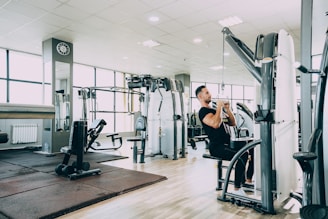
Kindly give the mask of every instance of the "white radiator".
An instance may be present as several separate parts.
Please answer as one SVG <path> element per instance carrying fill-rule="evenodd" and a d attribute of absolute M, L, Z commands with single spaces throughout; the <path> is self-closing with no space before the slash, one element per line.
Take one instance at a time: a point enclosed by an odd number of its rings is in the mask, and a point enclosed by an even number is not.
<path fill-rule="evenodd" d="M 37 142 L 38 125 L 36 124 L 15 124 L 13 125 L 12 126 L 12 144 L 31 143 Z"/>

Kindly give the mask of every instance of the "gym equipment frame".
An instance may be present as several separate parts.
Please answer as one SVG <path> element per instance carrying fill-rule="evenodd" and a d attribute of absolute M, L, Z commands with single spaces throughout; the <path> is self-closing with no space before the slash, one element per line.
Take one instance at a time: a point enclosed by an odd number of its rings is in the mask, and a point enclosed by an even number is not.
<path fill-rule="evenodd" d="M 273 142 L 277 140 L 273 134 L 274 130 L 274 125 L 279 123 L 290 124 L 294 127 L 296 123 L 295 121 L 276 121 L 275 115 L 277 106 L 276 101 L 277 89 L 276 91 L 277 63 L 278 58 L 282 54 L 277 54 L 278 50 L 278 40 L 280 33 L 286 35 L 286 33 L 281 31 L 279 33 L 270 33 L 266 35 L 259 35 L 257 38 L 255 52 L 254 53 L 226 27 L 222 30 L 224 38 L 238 56 L 247 69 L 260 84 L 260 105 L 258 105 L 258 110 L 254 113 L 255 121 L 260 124 L 260 135 L 261 141 L 256 140 L 248 144 L 238 152 L 231 162 L 231 165 L 248 149 L 254 148 L 258 144 L 260 144 L 261 189 L 261 200 L 254 200 L 248 197 L 238 196 L 227 193 L 225 187 L 222 196 L 220 200 L 227 200 L 226 195 L 231 196 L 230 201 L 235 202 L 237 199 L 240 205 L 252 206 L 256 210 L 263 213 L 275 214 L 274 205 L 274 201 L 276 193 L 276 173 L 273 168 L 274 164 Z M 227 186 L 230 175 L 227 173 L 225 180 L 225 186 Z M 255 62 L 259 62 L 261 67 L 256 67 Z M 297 107 L 295 98 L 295 113 Z M 284 63 L 285 67 L 288 64 Z M 297 129 L 295 135 L 297 135 Z"/>
<path fill-rule="evenodd" d="M 326 36 L 320 67 L 318 70 L 308 69 L 301 65 L 297 67 L 303 74 L 318 74 L 319 76 L 317 84 L 314 115 L 314 128 L 307 146 L 306 151 L 302 151 L 294 154 L 293 157 L 297 160 L 303 171 L 303 189 L 302 194 L 291 193 L 291 197 L 296 199 L 303 205 L 300 212 L 301 218 L 326 218 L 328 210 L 327 203 L 325 183 L 325 177 L 326 177 L 324 157 L 326 155 L 325 150 L 327 150 L 326 136 L 327 132 L 326 129 L 327 117 L 325 117 L 327 113 L 327 97 L 326 93 L 327 87 L 328 61 L 328 29 L 326 30 Z"/>

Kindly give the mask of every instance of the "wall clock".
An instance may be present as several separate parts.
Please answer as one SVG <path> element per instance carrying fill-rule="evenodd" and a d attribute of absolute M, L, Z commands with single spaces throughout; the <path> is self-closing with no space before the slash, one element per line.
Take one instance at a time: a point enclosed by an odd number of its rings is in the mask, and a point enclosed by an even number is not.
<path fill-rule="evenodd" d="M 60 55 L 64 55 L 65 56 L 70 54 L 70 48 L 68 44 L 64 42 L 59 42 L 61 43 L 58 43 L 56 47 L 57 51 Z"/>

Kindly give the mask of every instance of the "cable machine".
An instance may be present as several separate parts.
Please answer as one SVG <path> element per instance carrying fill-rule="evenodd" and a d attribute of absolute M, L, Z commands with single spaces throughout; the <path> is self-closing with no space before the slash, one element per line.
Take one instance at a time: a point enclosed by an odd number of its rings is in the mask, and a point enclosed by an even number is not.
<path fill-rule="evenodd" d="M 319 70 L 308 69 L 301 65 L 297 67 L 302 73 L 309 74 L 318 74 L 319 76 L 317 84 L 314 115 L 314 129 L 309 140 L 306 150 L 294 154 L 294 159 L 296 159 L 300 165 L 303 171 L 303 189 L 302 194 L 292 193 L 291 196 L 299 200 L 303 207 L 301 209 L 300 213 L 302 218 L 327 218 L 327 185 L 324 181 L 328 179 L 326 173 L 328 166 L 324 158 L 328 156 L 327 133 L 328 116 L 327 118 L 328 109 L 327 105 L 328 97 L 326 94 L 327 86 L 328 62 L 328 30 L 327 28 L 325 41 L 320 68 Z"/>
<path fill-rule="evenodd" d="M 278 33 L 272 33 L 265 35 L 258 35 L 256 42 L 255 53 L 250 49 L 226 27 L 222 30 L 225 40 L 231 47 L 238 56 L 247 69 L 260 84 L 260 103 L 258 106 L 258 110 L 254 113 L 256 122 L 260 124 L 260 139 L 250 143 L 240 150 L 231 161 L 229 166 L 227 175 L 225 180 L 229 180 L 229 175 L 233 164 L 244 152 L 260 144 L 260 175 L 261 183 L 260 187 L 261 195 L 261 200 L 253 199 L 246 197 L 232 197 L 238 199 L 247 206 L 252 206 L 257 210 L 264 213 L 274 214 L 275 212 L 273 203 L 276 198 L 281 201 L 288 197 L 290 192 L 296 185 L 295 168 L 294 170 L 292 155 L 298 148 L 297 142 L 297 106 L 295 94 L 296 84 L 296 80 L 295 69 L 293 68 L 294 58 L 294 49 L 292 40 L 288 33 L 282 30 Z M 225 184 L 220 200 L 227 201 L 227 181 Z M 291 168 L 283 168 L 283 165 L 288 165 Z M 284 164 L 278 162 L 284 160 Z M 286 109 L 283 108 L 285 103 Z"/>
<path fill-rule="evenodd" d="M 185 157 L 186 134 L 185 117 L 184 115 L 183 86 L 181 81 L 167 78 L 154 77 L 150 75 L 144 75 L 136 76 L 137 75 L 127 78 L 129 89 L 142 88 L 146 88 L 146 92 L 144 93 L 143 106 L 140 113 L 147 118 L 147 153 L 151 156 L 162 155 L 165 157 L 172 157 L 175 161 L 181 153 L 181 157 Z"/>

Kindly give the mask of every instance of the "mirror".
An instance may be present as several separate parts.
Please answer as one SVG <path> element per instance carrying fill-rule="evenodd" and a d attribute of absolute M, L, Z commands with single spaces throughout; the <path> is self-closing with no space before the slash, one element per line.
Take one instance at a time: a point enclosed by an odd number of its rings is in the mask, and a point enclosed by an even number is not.
<path fill-rule="evenodd" d="M 54 95 L 55 117 L 55 130 L 58 131 L 69 131 L 70 127 L 70 94 L 71 96 L 70 91 L 71 86 L 70 85 L 71 81 L 70 76 L 70 64 L 56 61 L 55 64 L 55 74 Z"/>

